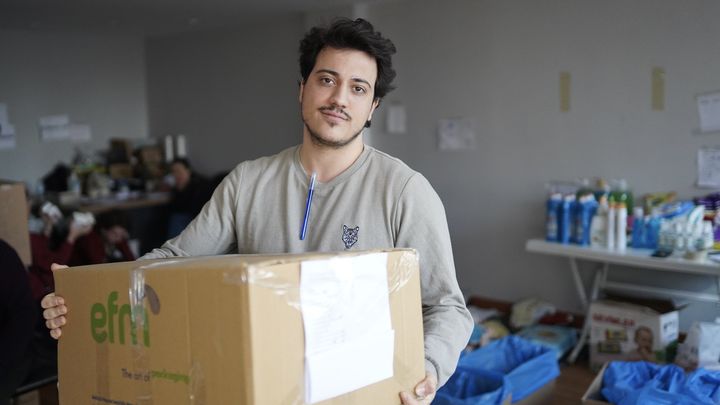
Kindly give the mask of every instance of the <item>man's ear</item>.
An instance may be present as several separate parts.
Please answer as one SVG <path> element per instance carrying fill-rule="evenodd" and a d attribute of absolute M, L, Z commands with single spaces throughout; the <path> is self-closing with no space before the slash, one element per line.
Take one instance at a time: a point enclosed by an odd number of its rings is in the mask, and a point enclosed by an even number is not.
<path fill-rule="evenodd" d="M 299 103 L 302 103 L 302 98 L 304 87 L 304 82 L 302 79 L 298 81 L 299 87 Z"/>
<path fill-rule="evenodd" d="M 372 103 L 371 110 L 369 115 L 367 119 L 367 121 L 371 121 L 373 113 L 378 107 L 380 103 L 380 98 L 375 98 Z"/>

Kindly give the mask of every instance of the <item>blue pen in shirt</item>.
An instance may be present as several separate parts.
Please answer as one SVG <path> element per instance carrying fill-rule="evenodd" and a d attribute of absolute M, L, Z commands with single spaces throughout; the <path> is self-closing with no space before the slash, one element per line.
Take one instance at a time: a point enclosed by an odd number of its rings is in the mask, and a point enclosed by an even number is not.
<path fill-rule="evenodd" d="M 316 172 L 313 172 L 311 177 L 306 203 L 304 218 L 301 229 L 300 236 L 300 240 L 304 240 L 306 235 L 307 228 L 309 217 L 312 200 L 317 174 Z"/>

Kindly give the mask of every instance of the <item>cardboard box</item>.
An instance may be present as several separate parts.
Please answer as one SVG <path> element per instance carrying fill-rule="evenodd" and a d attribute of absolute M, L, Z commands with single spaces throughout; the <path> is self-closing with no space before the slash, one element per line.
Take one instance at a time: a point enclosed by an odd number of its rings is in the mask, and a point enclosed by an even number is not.
<path fill-rule="evenodd" d="M 672 311 L 661 313 L 646 307 L 633 304 L 610 301 L 598 301 L 591 304 L 589 313 L 590 319 L 590 366 L 595 369 L 599 368 L 603 363 L 614 360 L 645 360 L 660 363 L 666 362 L 666 348 L 678 338 L 679 326 L 678 311 Z"/>
<path fill-rule="evenodd" d="M 600 370 L 586 391 L 582 398 L 582 405 L 605 405 L 609 404 L 602 395 L 601 392 L 604 373 L 607 367 L 607 363 L 605 363 Z"/>
<path fill-rule="evenodd" d="M 59 382 L 60 404 L 67 405 L 106 403 L 139 404 L 286 404 L 305 403 L 304 334 L 299 292 L 301 263 L 308 260 L 353 257 L 386 251 L 391 321 L 395 333 L 394 342 L 393 377 L 319 403 L 324 404 L 400 404 L 398 392 L 412 389 L 425 375 L 418 258 L 414 250 L 399 249 L 385 251 L 290 255 L 241 255 L 131 262 L 71 268 L 56 274 L 56 293 L 66 298 L 70 311 L 59 344 Z M 130 331 L 132 324 L 128 293 L 131 277 L 141 276 L 134 284 L 146 287 L 136 318 L 135 344 Z"/>
<path fill-rule="evenodd" d="M 0 239 L 4 240 L 15 249 L 20 258 L 26 266 L 31 264 L 30 238 L 28 224 L 28 206 L 24 184 L 5 180 L 0 180 Z"/>

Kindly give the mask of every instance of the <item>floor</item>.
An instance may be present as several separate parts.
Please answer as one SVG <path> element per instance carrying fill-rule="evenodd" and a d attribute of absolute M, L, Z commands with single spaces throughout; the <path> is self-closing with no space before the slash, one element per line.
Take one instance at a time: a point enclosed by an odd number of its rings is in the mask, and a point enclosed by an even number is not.
<path fill-rule="evenodd" d="M 553 396 L 553 405 L 576 405 L 581 403 L 581 398 L 595 377 L 595 373 L 591 372 L 587 362 L 581 361 L 579 363 L 571 365 L 561 363 L 561 374 L 556 381 Z"/>

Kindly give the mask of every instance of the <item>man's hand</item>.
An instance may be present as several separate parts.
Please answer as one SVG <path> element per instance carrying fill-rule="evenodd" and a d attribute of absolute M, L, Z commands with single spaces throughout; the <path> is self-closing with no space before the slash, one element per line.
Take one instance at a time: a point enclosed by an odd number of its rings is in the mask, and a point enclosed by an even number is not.
<path fill-rule="evenodd" d="M 44 310 L 43 312 L 43 316 L 46 321 L 46 325 L 50 332 L 51 337 L 55 339 L 59 339 L 62 333 L 61 328 L 66 322 L 65 314 L 67 313 L 67 308 L 64 304 L 64 299 L 51 293 L 41 299 L 41 305 Z M 53 263 L 50 268 L 53 272 L 69 267 L 64 265 L 60 265 Z"/>
<path fill-rule="evenodd" d="M 427 373 L 425 378 L 416 385 L 414 390 L 414 394 L 405 391 L 400 393 L 401 402 L 405 405 L 426 405 L 431 403 L 435 396 L 437 388 L 437 379 L 432 373 Z"/>

